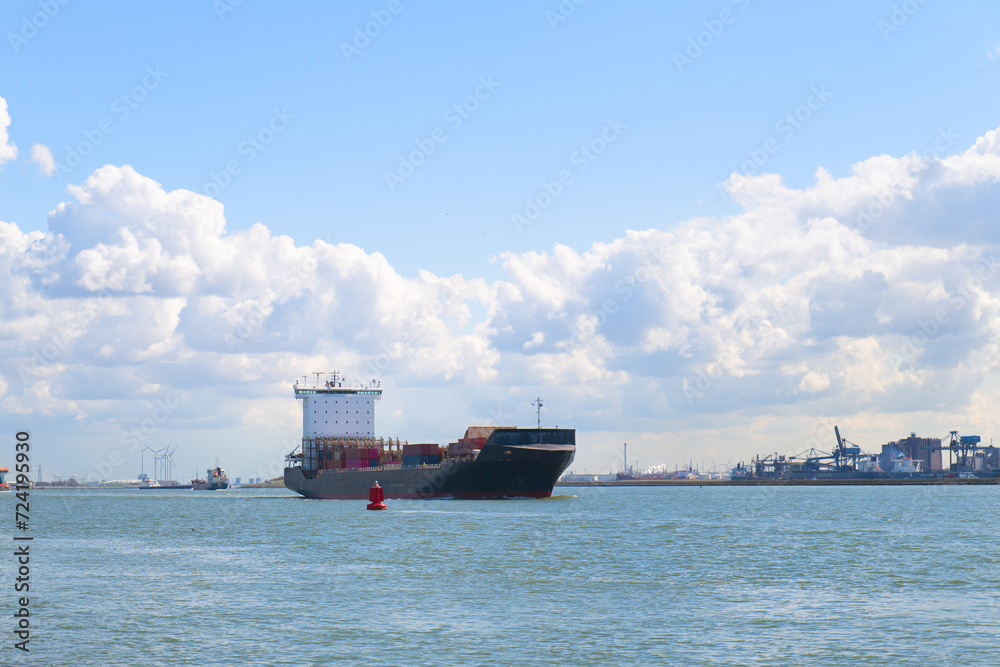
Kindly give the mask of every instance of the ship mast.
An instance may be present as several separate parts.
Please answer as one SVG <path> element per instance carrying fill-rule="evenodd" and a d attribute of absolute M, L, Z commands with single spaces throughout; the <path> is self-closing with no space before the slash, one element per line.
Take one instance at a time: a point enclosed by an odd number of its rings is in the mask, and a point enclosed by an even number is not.
<path fill-rule="evenodd" d="M 540 413 L 543 405 L 541 397 L 537 398 L 535 403 L 537 407 L 537 428 L 540 429 Z"/>

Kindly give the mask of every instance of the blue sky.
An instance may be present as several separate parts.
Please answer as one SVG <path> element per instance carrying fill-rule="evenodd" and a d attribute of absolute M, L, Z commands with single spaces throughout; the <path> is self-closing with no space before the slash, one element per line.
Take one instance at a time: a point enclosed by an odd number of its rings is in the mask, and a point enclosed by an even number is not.
<path fill-rule="evenodd" d="M 531 422 L 529 399 L 547 393 L 554 419 L 581 429 L 579 467 L 609 468 L 622 439 L 633 439 L 644 462 L 684 460 L 715 449 L 721 458 L 750 456 L 759 444 L 741 441 L 747 423 L 759 425 L 761 442 L 790 441 L 791 449 L 822 420 L 855 418 L 874 446 L 903 434 L 876 429 L 881 413 L 901 413 L 899 429 L 961 429 L 962 405 L 933 400 L 931 358 L 958 366 L 991 346 L 992 316 L 976 310 L 981 336 L 949 336 L 947 349 L 922 349 L 911 377 L 887 381 L 885 392 L 859 402 L 852 381 L 835 382 L 844 352 L 918 329 L 937 285 L 949 295 L 965 277 L 945 275 L 956 264 L 972 272 L 995 247 L 993 177 L 969 161 L 937 173 L 938 162 L 961 155 L 999 126 L 1000 14 L 991 3 L 851 2 L 815 6 L 790 3 L 515 2 L 491 3 L 364 2 L 348 5 L 179 2 L 163 6 L 48 1 L 6 3 L 1 11 L 0 86 L 18 156 L 0 165 L 0 220 L 52 238 L 43 254 L 60 260 L 9 263 L 9 283 L 29 279 L 28 298 L 7 290 L 3 379 L 6 417 L 52 435 L 78 472 L 110 457 L 109 447 L 161 397 L 178 396 L 186 415 L 162 422 L 152 439 L 201 443 L 247 438 L 246 451 L 220 446 L 234 469 L 259 467 L 272 456 L 266 444 L 296 431 L 279 420 L 263 435 L 250 417 L 293 401 L 278 387 L 321 362 L 360 375 L 378 350 L 397 344 L 384 378 L 395 383 L 399 401 L 383 400 L 385 434 L 445 441 L 468 425 L 518 410 L 516 420 Z M 778 289 L 804 309 L 798 328 L 776 326 L 794 345 L 771 352 L 747 342 L 708 402 L 691 403 L 676 394 L 719 358 L 726 327 L 744 337 L 741 307 Z M 224 205 L 224 224 L 163 219 L 154 224 L 133 197 L 158 197 L 163 193 L 196 192 Z M 645 264 L 630 247 L 680 252 L 724 276 L 675 275 L 692 281 L 692 300 L 675 302 L 674 264 L 657 261 L 627 298 L 614 287 Z M 308 251 L 276 251 L 281 235 L 295 248 L 331 245 L 329 295 L 314 283 L 308 298 L 275 285 Z M 45 400 L 16 372 L 58 326 L 60 312 L 78 312 L 82 326 L 47 368 Z M 861 163 L 870 187 L 895 176 L 906 193 L 879 224 L 857 230 L 863 187 L 850 180 Z M 112 278 L 137 270 L 115 221 L 170 255 L 159 278 L 134 288 Z M 448 280 L 458 295 L 421 340 L 397 340 L 427 309 L 406 316 L 398 295 L 432 299 Z M 208 328 L 259 301 L 263 320 L 236 350 L 198 340 Z M 87 317 L 87 297 L 110 288 L 123 317 L 162 323 L 133 341 L 125 325 Z M 212 253 L 187 255 L 196 239 L 234 241 L 262 274 L 251 281 L 234 261 L 209 271 Z M 588 315 L 598 321 L 598 346 L 558 345 L 556 328 Z M 892 293 L 863 314 L 824 302 L 857 287 Z M 822 255 L 829 242 L 807 243 L 819 219 L 851 229 L 861 241 L 828 230 L 843 252 Z M 801 257 L 764 257 L 776 234 L 799 243 Z M 31 157 L 33 144 L 46 145 L 61 168 L 48 177 Z M 929 159 L 914 184 L 900 161 L 913 154 Z M 736 197 L 722 185 L 733 172 L 754 178 Z M 336 269 L 350 258 L 367 278 L 355 284 Z M 243 368 L 241 384 L 198 369 Z M 41 254 L 7 235 L 7 255 Z M 913 287 L 910 265 L 925 267 L 926 289 Z M 967 405 L 987 400 L 989 389 L 972 384 Z M 849 193 L 818 187 L 817 168 Z M 702 312 L 701 328 L 685 322 L 684 304 Z M 185 470 L 206 465 L 189 444 Z M 778 192 L 785 207 L 758 220 Z M 220 404 L 216 414 L 193 407 L 211 397 Z M 807 405 L 793 393 L 828 392 Z M 288 332 L 313 322 L 336 330 Z M 87 335 L 108 337 L 106 346 L 82 344 Z M 966 413 L 969 429 L 992 426 Z M 106 384 L 106 402 L 86 393 Z M 992 290 L 979 285 L 987 312 Z M 34 311 L 18 298 L 45 301 Z M 192 234 L 174 247 L 167 237 Z"/>

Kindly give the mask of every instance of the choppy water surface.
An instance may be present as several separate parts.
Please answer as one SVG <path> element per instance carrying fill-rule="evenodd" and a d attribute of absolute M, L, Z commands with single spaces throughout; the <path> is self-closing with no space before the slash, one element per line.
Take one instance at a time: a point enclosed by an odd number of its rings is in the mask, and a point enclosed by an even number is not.
<path fill-rule="evenodd" d="M 1000 510 L 1000 487 L 667 488 L 558 488 L 553 499 L 493 501 L 390 501 L 387 512 L 367 512 L 362 501 L 308 501 L 278 490 L 180 491 L 33 491 L 32 652 L 26 661 L 12 650 L 12 634 L 4 633 L 4 659 L 30 665 L 597 665 L 620 664 L 735 665 L 1000 664 Z M 13 557 L 2 558 L 6 608 L 13 610 Z"/>

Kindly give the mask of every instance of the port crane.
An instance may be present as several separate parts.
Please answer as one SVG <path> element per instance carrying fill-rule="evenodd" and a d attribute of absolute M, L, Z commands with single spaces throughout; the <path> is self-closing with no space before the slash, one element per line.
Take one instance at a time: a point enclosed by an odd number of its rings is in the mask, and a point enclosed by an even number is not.
<path fill-rule="evenodd" d="M 855 472 L 859 470 L 859 461 L 867 457 L 862 452 L 861 447 L 843 438 L 839 431 L 839 426 L 834 425 L 837 447 L 830 453 L 813 448 L 793 456 L 775 454 L 762 457 L 759 455 L 752 459 L 749 466 L 740 463 L 737 467 L 737 476 L 761 478 L 780 478 L 789 477 L 793 464 L 801 464 L 803 470 L 814 471 Z"/>
<path fill-rule="evenodd" d="M 953 469 L 959 471 L 968 471 L 972 470 L 975 454 L 981 440 L 980 436 L 959 436 L 957 431 L 950 431 L 950 439 L 947 447 L 950 451 L 950 455 L 955 457 L 955 464 L 953 464 Z"/>
<path fill-rule="evenodd" d="M 912 432 L 909 438 L 891 444 L 890 455 L 884 446 L 882 456 L 863 453 L 859 446 L 843 437 L 835 424 L 836 448 L 829 453 L 814 448 L 792 456 L 778 455 L 756 456 L 747 464 L 740 462 L 732 472 L 733 477 L 739 479 L 782 479 L 805 473 L 854 473 L 912 473 L 918 471 L 920 466 L 933 472 L 939 472 L 940 461 L 931 462 L 929 452 L 948 451 L 950 460 L 945 469 L 956 473 L 973 474 L 981 470 L 1000 472 L 1000 453 L 993 445 L 983 446 L 979 435 L 960 436 L 957 431 L 950 431 L 950 437 L 938 439 L 918 439 Z M 879 468 L 879 461 L 883 456 L 891 456 L 886 471 Z"/>
<path fill-rule="evenodd" d="M 834 426 L 837 443 L 837 447 L 829 453 L 813 449 L 792 458 L 798 460 L 803 460 L 805 470 L 831 470 L 839 472 L 853 472 L 859 470 L 858 461 L 863 455 L 860 446 L 850 442 L 842 437 L 839 431 L 839 426 Z"/>

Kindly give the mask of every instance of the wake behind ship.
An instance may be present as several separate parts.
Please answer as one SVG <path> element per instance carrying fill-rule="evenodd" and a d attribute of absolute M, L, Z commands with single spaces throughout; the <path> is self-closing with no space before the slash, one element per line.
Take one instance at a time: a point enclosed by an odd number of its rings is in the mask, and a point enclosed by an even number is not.
<path fill-rule="evenodd" d="M 374 408 L 383 391 L 378 384 L 346 388 L 334 372 L 330 380 L 308 387 L 296 381 L 293 390 L 303 409 L 303 432 L 301 451 L 293 451 L 286 460 L 284 483 L 287 488 L 309 498 L 340 499 L 367 499 L 369 488 L 377 481 L 383 487 L 386 498 L 462 498 L 549 497 L 557 479 L 570 464 L 575 454 L 575 430 L 552 428 L 469 427 L 463 438 L 446 446 L 435 444 L 413 444 L 374 436 Z"/>

